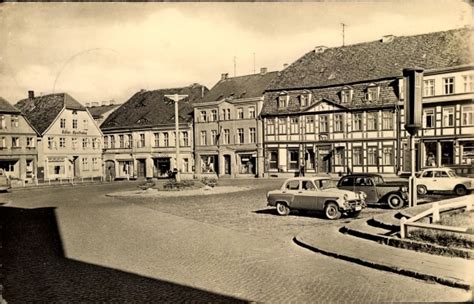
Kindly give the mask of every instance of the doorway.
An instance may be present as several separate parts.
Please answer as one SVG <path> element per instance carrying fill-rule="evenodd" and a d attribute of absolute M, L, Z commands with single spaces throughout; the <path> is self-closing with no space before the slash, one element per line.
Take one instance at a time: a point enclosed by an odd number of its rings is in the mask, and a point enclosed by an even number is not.
<path fill-rule="evenodd" d="M 146 175 L 146 164 L 145 159 L 137 159 L 137 177 L 145 177 Z"/>
<path fill-rule="evenodd" d="M 318 150 L 318 173 L 327 173 L 331 172 L 332 168 L 332 153 L 330 148 L 329 146 L 327 147 L 319 147 Z"/>
<path fill-rule="evenodd" d="M 106 170 L 105 175 L 106 173 L 106 179 L 107 181 L 111 181 L 115 180 L 115 162 L 110 160 L 109 160 L 105 162 L 105 166 Z"/>
<path fill-rule="evenodd" d="M 224 174 L 229 175 L 231 174 L 231 156 L 229 155 L 224 155 Z"/>

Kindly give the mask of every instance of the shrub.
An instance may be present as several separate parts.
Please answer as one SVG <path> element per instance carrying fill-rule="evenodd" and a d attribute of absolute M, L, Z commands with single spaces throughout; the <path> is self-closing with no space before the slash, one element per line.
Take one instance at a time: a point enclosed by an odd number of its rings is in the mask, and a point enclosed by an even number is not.
<path fill-rule="evenodd" d="M 173 179 L 169 180 L 163 185 L 163 189 L 172 191 L 177 190 L 177 191 L 186 189 L 193 188 L 194 186 L 194 181 L 188 180 L 183 181 L 179 182 L 175 182 L 177 181 Z"/>
<path fill-rule="evenodd" d="M 205 177 L 201 179 L 201 181 L 204 185 L 212 187 L 215 187 L 217 184 L 217 180 L 218 179 L 214 178 Z"/>

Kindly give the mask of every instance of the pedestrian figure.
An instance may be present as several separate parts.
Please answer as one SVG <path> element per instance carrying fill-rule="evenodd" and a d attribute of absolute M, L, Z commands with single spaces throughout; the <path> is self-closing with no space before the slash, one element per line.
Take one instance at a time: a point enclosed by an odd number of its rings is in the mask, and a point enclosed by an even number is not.
<path fill-rule="evenodd" d="M 299 176 L 300 176 L 304 177 L 305 175 L 305 167 L 306 166 L 302 165 L 301 164 L 299 172 Z"/>

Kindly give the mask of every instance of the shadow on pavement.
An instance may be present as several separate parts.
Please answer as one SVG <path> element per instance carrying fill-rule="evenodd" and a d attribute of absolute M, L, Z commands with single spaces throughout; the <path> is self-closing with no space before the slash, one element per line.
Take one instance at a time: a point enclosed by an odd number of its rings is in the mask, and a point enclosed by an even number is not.
<path fill-rule="evenodd" d="M 3 248 L 1 253 L 0 260 L 3 265 L 0 281 L 4 288 L 3 297 L 8 303 L 43 302 L 124 302 L 130 303 L 152 302 L 245 302 L 238 299 L 165 281 L 145 277 L 134 274 L 69 259 L 64 254 L 55 216 L 54 208 L 25 209 L 5 207 L 0 207 L 1 240 Z"/>

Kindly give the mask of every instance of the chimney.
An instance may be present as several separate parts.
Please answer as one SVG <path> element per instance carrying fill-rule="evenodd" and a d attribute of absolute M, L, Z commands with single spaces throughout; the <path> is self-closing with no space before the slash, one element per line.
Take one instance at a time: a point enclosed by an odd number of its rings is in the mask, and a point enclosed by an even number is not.
<path fill-rule="evenodd" d="M 90 107 L 90 102 L 86 102 L 85 105 L 86 107 Z"/>
<path fill-rule="evenodd" d="M 393 41 L 395 37 L 394 35 L 384 35 L 381 40 L 383 44 L 384 43 L 388 43 Z"/>
<path fill-rule="evenodd" d="M 260 70 L 260 74 L 263 75 L 265 75 L 267 72 L 267 68 L 266 67 L 262 67 Z"/>
<path fill-rule="evenodd" d="M 315 49 L 315 53 L 322 53 L 329 47 L 323 46 L 316 46 Z"/>
<path fill-rule="evenodd" d="M 222 73 L 221 76 L 221 80 L 225 80 L 228 79 L 228 73 Z"/>
<path fill-rule="evenodd" d="M 288 67 L 288 63 L 284 63 L 283 66 L 284 69 Z"/>
<path fill-rule="evenodd" d="M 33 90 L 29 90 L 28 93 L 28 98 L 30 98 L 31 99 L 35 97 L 34 95 L 34 91 Z"/>

